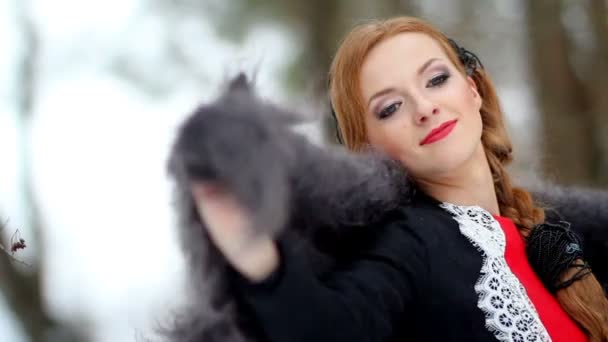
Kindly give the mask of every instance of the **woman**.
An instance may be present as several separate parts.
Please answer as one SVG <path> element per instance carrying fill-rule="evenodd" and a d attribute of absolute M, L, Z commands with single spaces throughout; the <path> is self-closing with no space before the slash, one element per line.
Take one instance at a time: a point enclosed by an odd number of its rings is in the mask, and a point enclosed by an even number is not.
<path fill-rule="evenodd" d="M 341 134 L 348 149 L 359 152 L 369 146 L 383 151 L 407 169 L 417 191 L 409 203 L 387 213 L 367 241 L 329 274 L 319 279 L 293 250 L 288 241 L 277 241 L 269 236 L 252 239 L 252 225 L 248 214 L 231 195 L 214 183 L 200 182 L 193 186 L 193 193 L 211 240 L 236 271 L 234 283 L 245 307 L 252 313 L 261 335 L 271 341 L 529 341 L 608 341 L 608 303 L 600 285 L 581 258 L 578 242 L 563 224 L 546 223 L 543 209 L 536 206 L 525 190 L 512 187 L 505 166 L 512 158 L 511 145 L 506 133 L 498 99 L 487 75 L 474 55 L 458 47 L 430 25 L 418 19 L 403 17 L 381 22 L 368 23 L 353 29 L 338 50 L 330 71 L 331 97 Z M 541 246 L 540 252 L 553 251 L 562 246 L 555 258 L 561 265 L 546 265 L 548 259 L 536 260 L 534 255 L 526 256 L 526 247 L 546 240 L 534 238 L 536 230 L 548 232 L 568 245 Z"/>

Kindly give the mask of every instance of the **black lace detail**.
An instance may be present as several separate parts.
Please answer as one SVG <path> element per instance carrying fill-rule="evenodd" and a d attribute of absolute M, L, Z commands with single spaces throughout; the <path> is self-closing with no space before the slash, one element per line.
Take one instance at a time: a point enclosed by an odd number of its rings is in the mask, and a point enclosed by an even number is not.
<path fill-rule="evenodd" d="M 590 265 L 585 262 L 581 263 L 576 260 L 583 260 L 583 253 L 581 241 L 571 229 L 568 222 L 561 221 L 557 223 L 544 223 L 535 227 L 528 238 L 526 249 L 529 261 L 543 283 L 552 293 L 567 286 L 591 273 Z M 564 281 L 560 280 L 564 273 L 571 268 L 580 268 L 571 278 Z"/>

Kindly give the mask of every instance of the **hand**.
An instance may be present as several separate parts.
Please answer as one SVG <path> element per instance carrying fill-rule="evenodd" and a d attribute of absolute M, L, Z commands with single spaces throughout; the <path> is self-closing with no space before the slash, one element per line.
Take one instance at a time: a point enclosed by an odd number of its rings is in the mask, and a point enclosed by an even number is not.
<path fill-rule="evenodd" d="M 279 254 L 275 243 L 270 236 L 256 234 L 251 224 L 250 213 L 240 205 L 234 196 L 216 183 L 208 182 L 199 182 L 192 185 L 193 197 L 199 214 L 207 229 L 213 243 L 223 254 L 231 265 L 244 276 L 253 282 L 262 281 L 278 268 L 279 260 Z"/>

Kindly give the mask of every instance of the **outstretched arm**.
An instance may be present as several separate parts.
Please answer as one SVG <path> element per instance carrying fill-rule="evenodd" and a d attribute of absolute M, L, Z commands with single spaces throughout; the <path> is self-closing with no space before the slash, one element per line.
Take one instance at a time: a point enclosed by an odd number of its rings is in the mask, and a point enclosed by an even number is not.
<path fill-rule="evenodd" d="M 320 148 L 294 132 L 284 123 L 289 114 L 265 103 L 250 90 L 244 78 L 237 78 L 218 100 L 198 108 L 180 127 L 169 159 L 169 172 L 175 183 L 175 202 L 178 213 L 180 241 L 189 267 L 188 274 L 193 291 L 191 307 L 179 317 L 169 333 L 178 340 L 243 341 L 242 316 L 235 299 L 237 294 L 231 284 L 227 270 L 230 266 L 245 278 L 262 280 L 280 264 L 287 275 L 272 298 L 283 298 L 285 293 L 300 292 L 289 284 L 307 283 L 312 291 L 303 303 L 311 313 L 329 304 L 333 311 L 321 312 L 310 325 L 296 327 L 304 330 L 336 320 L 362 327 L 363 336 L 386 336 L 391 326 L 379 321 L 367 320 L 371 307 L 384 305 L 383 296 L 408 293 L 407 289 L 391 290 L 391 286 L 398 286 L 401 269 L 394 267 L 393 261 L 384 255 L 359 258 L 353 266 L 353 272 L 336 277 L 339 285 L 332 291 L 325 282 L 321 283 L 288 257 L 280 258 L 273 239 L 288 233 L 295 233 L 304 241 L 315 239 L 313 246 L 321 250 L 319 240 L 323 240 L 325 252 L 329 253 L 331 248 L 348 249 L 348 235 L 370 228 L 377 232 L 377 222 L 392 209 L 409 189 L 405 172 L 398 164 L 376 153 L 354 154 L 342 149 Z M 256 306 L 258 295 L 246 297 L 262 323 L 273 321 L 268 315 L 289 316 L 291 308 L 286 308 L 283 300 L 263 300 L 267 305 Z M 229 209 L 235 205 L 214 205 L 224 202 L 199 200 L 201 191 L 190 191 L 194 183 L 217 185 L 202 190 L 203 197 L 225 198 L 219 189 L 230 195 L 246 215 L 234 215 L 234 210 L 226 210 L 223 216 L 216 209 Z M 377 284 L 357 280 L 358 276 L 375 273 Z M 229 228 L 245 223 L 250 233 L 242 235 Z M 336 332 L 326 331 L 325 335 L 330 341 L 333 333 L 353 334 L 354 330 Z M 268 331 L 273 340 L 281 341 L 285 335 Z M 342 276 L 352 278 L 354 282 L 340 281 Z M 395 299 L 385 302 L 398 305 L 400 301 Z M 396 260 L 407 260 L 412 258 L 400 257 Z"/>
<path fill-rule="evenodd" d="M 253 315 L 255 321 L 269 341 L 275 342 L 342 341 L 387 341 L 394 337 L 407 323 L 415 312 L 415 298 L 420 296 L 417 283 L 424 274 L 424 263 L 420 247 L 401 224 L 397 222 L 384 227 L 376 227 L 383 230 L 369 248 L 360 251 L 352 262 L 346 263 L 330 274 L 319 280 L 303 257 L 288 243 L 281 243 L 281 266 L 270 278 L 261 283 L 253 283 L 237 274 L 240 296 Z"/>

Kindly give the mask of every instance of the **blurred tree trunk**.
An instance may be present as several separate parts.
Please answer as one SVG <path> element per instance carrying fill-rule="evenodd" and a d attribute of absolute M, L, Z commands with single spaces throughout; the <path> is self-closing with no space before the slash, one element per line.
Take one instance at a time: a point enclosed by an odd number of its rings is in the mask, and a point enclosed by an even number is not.
<path fill-rule="evenodd" d="M 335 126 L 329 114 L 330 110 L 327 92 L 327 84 L 328 80 L 327 76 L 333 55 L 339 41 L 340 5 L 338 1 L 316 0 L 309 0 L 303 8 L 303 15 L 302 20 L 306 26 L 308 40 L 305 46 L 303 59 L 306 64 L 298 66 L 306 71 L 305 75 L 308 75 L 308 81 L 312 82 L 316 98 L 324 99 L 322 110 L 327 113 L 322 124 L 324 140 L 329 141 L 335 141 Z"/>
<path fill-rule="evenodd" d="M 475 38 L 477 26 L 476 7 L 479 6 L 477 0 L 460 0 L 460 4 L 461 18 L 460 25 L 456 29 L 456 33 L 449 33 L 457 36 L 452 39 L 457 39 L 457 42 L 461 41 L 461 36 L 465 39 L 470 39 Z"/>
<path fill-rule="evenodd" d="M 39 57 L 39 37 L 35 24 L 31 18 L 29 8 L 30 2 L 22 0 L 15 0 L 15 4 L 17 28 L 22 37 L 23 51 L 16 69 L 17 80 L 16 89 L 17 97 L 16 102 L 19 157 L 18 174 L 21 190 L 24 197 L 22 205 L 26 212 L 26 231 L 32 234 L 25 242 L 30 246 L 37 246 L 34 264 L 27 268 L 20 267 L 9 254 L 11 246 L 5 243 L 6 248 L 0 251 L 0 292 L 5 296 L 9 309 L 14 313 L 17 320 L 21 325 L 29 341 L 35 342 L 58 341 L 84 341 L 73 330 L 51 318 L 47 313 L 43 295 L 42 277 L 43 273 L 37 262 L 43 253 L 40 242 L 41 226 L 34 194 L 30 161 L 31 152 L 30 145 L 30 128 L 37 84 L 37 64 Z M 0 231 L 11 228 L 0 227 Z"/>
<path fill-rule="evenodd" d="M 36 86 L 36 65 L 38 57 L 39 45 L 36 28 L 29 15 L 28 1 L 15 1 L 16 17 L 19 31 L 22 37 L 23 51 L 16 70 L 17 77 L 16 92 L 17 96 L 16 100 L 18 141 L 18 164 L 17 175 L 19 179 L 19 187 L 24 197 L 21 204 L 25 211 L 25 231 L 34 233 L 38 231 L 37 218 L 34 212 L 32 212 L 33 196 L 29 158 L 30 154 L 30 126 Z M 9 305 L 31 341 L 45 341 L 45 332 L 52 322 L 41 310 L 43 301 L 40 291 L 41 285 L 40 272 L 36 262 L 31 269 L 19 270 L 6 255 L 1 255 L 2 261 L 0 267 L 0 272 L 3 276 L 3 284 L 2 289 Z M 30 245 L 29 236 L 26 240 Z"/>
<path fill-rule="evenodd" d="M 590 0 L 589 7 L 587 5 L 588 15 L 592 29 L 591 33 L 594 47 L 589 58 L 590 62 L 585 64 L 589 67 L 585 74 L 586 89 L 590 97 L 590 113 L 593 130 L 592 136 L 598 149 L 594 167 L 594 181 L 600 185 L 607 186 L 608 181 L 608 78 L 608 5 L 605 0 Z"/>
<path fill-rule="evenodd" d="M 400 15 L 411 16 L 416 16 L 418 12 L 418 8 L 414 0 L 388 0 L 387 3 L 388 4 L 387 9 L 387 17 L 402 16 Z"/>
<path fill-rule="evenodd" d="M 535 90 L 541 115 L 541 131 L 543 144 L 543 155 L 539 156 L 543 161 L 544 174 L 564 184 L 595 184 L 595 162 L 600 159 L 598 147 L 593 138 L 594 124 L 590 116 L 589 102 L 582 83 L 577 77 L 569 58 L 571 52 L 564 27 L 561 22 L 561 2 L 553 0 L 526 1 L 529 36 L 530 68 L 535 80 Z"/>

